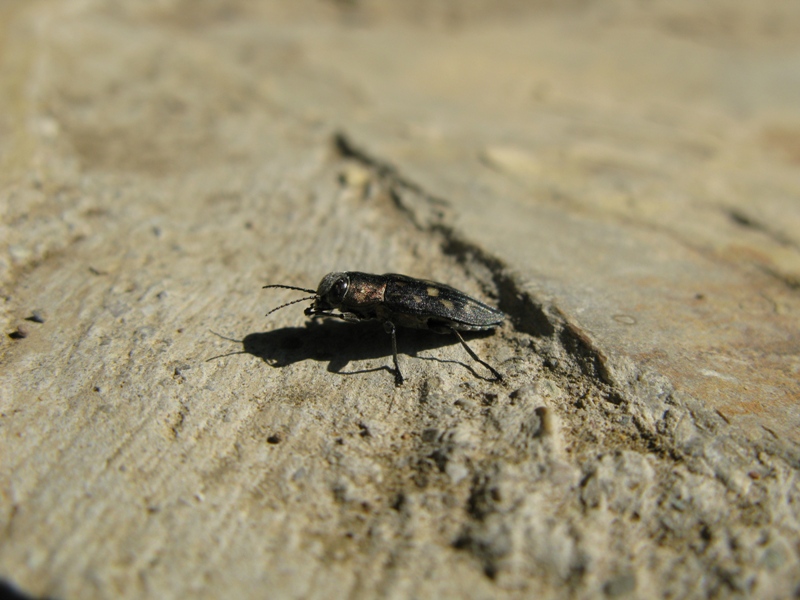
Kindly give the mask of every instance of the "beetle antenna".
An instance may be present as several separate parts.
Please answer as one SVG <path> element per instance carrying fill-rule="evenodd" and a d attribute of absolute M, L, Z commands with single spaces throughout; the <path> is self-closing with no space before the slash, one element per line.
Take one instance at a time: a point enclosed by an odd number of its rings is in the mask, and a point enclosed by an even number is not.
<path fill-rule="evenodd" d="M 269 311 L 265 316 L 268 316 L 278 310 L 296 303 L 302 302 L 308 300 L 312 300 L 316 299 L 316 293 L 314 296 L 306 297 L 301 298 L 284 304 L 277 307 Z"/>
<path fill-rule="evenodd" d="M 316 290 L 309 289 L 298 287 L 279 284 L 272 284 L 270 285 L 266 285 L 261 289 L 274 288 L 280 288 L 293 290 L 316 294 Z"/>

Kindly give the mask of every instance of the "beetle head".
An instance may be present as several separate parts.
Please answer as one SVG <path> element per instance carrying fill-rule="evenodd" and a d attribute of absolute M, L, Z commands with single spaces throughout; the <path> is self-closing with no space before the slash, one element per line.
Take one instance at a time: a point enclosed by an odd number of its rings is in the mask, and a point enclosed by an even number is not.
<path fill-rule="evenodd" d="M 319 285 L 315 296 L 313 305 L 306 309 L 305 313 L 309 315 L 330 310 L 341 307 L 349 287 L 350 281 L 349 277 L 347 273 L 339 272 L 334 272 L 326 275 L 321 281 Z"/>
<path fill-rule="evenodd" d="M 280 309 L 306 300 L 313 300 L 313 304 L 304 311 L 306 315 L 311 316 L 317 314 L 322 314 L 341 307 L 350 284 L 349 274 L 342 272 L 334 272 L 326 275 L 321 281 L 316 291 L 309 289 L 280 284 L 274 284 L 263 286 L 265 288 L 281 288 L 307 292 L 315 295 L 298 299 L 284 304 L 269 311 L 266 316 Z"/>

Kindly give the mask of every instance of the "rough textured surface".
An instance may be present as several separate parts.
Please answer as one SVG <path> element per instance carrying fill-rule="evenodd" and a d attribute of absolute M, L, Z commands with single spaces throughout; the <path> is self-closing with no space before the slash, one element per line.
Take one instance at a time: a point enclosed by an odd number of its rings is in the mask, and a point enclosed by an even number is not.
<path fill-rule="evenodd" d="M 531 3 L 527 2 L 95 2 L 7 2 L 0 6 L 0 227 L 3 342 L 0 346 L 0 578 L 31 595 L 61 598 L 215 597 L 789 597 L 800 594 L 800 317 L 800 10 L 794 2 Z M 311 287 L 330 270 L 394 271 L 444 281 L 501 307 L 510 318 L 494 335 L 470 337 L 469 344 L 507 376 L 497 385 L 449 337 L 401 330 L 399 340 L 407 385 L 393 386 L 389 340 L 378 323 L 305 322 L 300 304 L 262 318 L 268 309 L 297 297 L 287 291 L 258 289 L 267 282 Z"/>

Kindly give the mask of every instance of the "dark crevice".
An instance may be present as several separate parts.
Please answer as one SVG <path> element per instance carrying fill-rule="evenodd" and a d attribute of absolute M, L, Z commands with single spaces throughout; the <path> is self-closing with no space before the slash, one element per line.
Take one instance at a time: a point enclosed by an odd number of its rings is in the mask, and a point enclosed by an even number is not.
<path fill-rule="evenodd" d="M 797 249 L 797 244 L 783 234 L 771 228 L 762 222 L 758 221 L 749 215 L 735 208 L 729 208 L 724 210 L 727 217 L 737 225 L 761 234 L 765 236 L 775 243 L 780 245 Z M 757 261 L 754 266 L 767 275 L 775 279 L 788 288 L 793 291 L 800 290 L 800 278 L 777 270 L 767 265 Z"/>
<path fill-rule="evenodd" d="M 599 379 L 604 383 L 614 386 L 606 364 L 606 358 L 602 351 L 597 348 L 592 341 L 583 331 L 573 324 L 566 321 L 559 332 L 559 340 L 568 353 L 576 359 L 582 373 L 588 376 Z"/>
<path fill-rule="evenodd" d="M 445 254 L 454 258 L 460 264 L 465 265 L 471 262 L 481 264 L 489 270 L 498 296 L 498 307 L 510 317 L 517 330 L 535 337 L 552 337 L 557 329 L 547 315 L 542 304 L 534 299 L 529 292 L 521 290 L 512 276 L 508 274 L 506 266 L 502 261 L 464 240 L 453 232 L 452 228 L 442 224 L 431 227 L 431 231 L 439 233 L 443 239 L 442 249 Z"/>
<path fill-rule="evenodd" d="M 759 233 L 764 235 L 777 244 L 790 247 L 795 248 L 796 244 L 790 239 L 783 234 L 773 229 L 740 210 L 735 208 L 727 208 L 725 213 L 729 219 L 739 226 Z M 756 263 L 756 267 L 764 274 L 775 279 L 793 291 L 800 290 L 800 278 L 791 274 L 783 273 L 769 266 L 762 263 Z"/>
<path fill-rule="evenodd" d="M 470 520 L 452 543 L 453 548 L 467 551 L 481 563 L 485 575 L 490 579 L 495 579 L 500 571 L 502 559 L 510 552 L 510 538 L 506 530 L 497 531 L 486 523 L 498 511 L 498 505 L 501 501 L 500 491 L 494 481 L 492 476 L 484 473 L 474 475 L 468 500 L 465 507 Z"/>
<path fill-rule="evenodd" d="M 374 170 L 379 177 L 389 179 L 402 188 L 415 192 L 433 204 L 444 206 L 450 205 L 447 201 L 433 196 L 427 193 L 417 184 L 403 177 L 393 165 L 373 158 L 366 152 L 357 147 L 344 133 L 338 132 L 333 135 L 334 148 L 342 158 L 353 159 Z"/>
<path fill-rule="evenodd" d="M 356 147 L 346 135 L 340 132 L 336 132 L 333 136 L 333 144 L 335 149 L 342 158 L 354 159 L 363 164 L 372 168 L 380 177 L 392 177 L 399 180 L 401 179 L 394 166 L 376 160 L 360 149 Z"/>
<path fill-rule="evenodd" d="M 35 600 L 37 596 L 30 595 L 15 586 L 7 580 L 0 580 L 0 598 L 7 600 Z M 41 600 L 46 600 L 43 596 Z"/>
<path fill-rule="evenodd" d="M 490 477 L 484 474 L 474 474 L 469 497 L 467 501 L 467 513 L 474 519 L 478 521 L 484 521 L 487 516 L 495 511 L 496 504 L 499 502 L 499 490 Z"/>
<path fill-rule="evenodd" d="M 786 246 L 790 246 L 794 245 L 791 240 L 784 235 L 775 231 L 763 223 L 758 221 L 745 213 L 735 208 L 730 208 L 725 211 L 729 219 L 739 226 L 754 230 L 767 236 L 778 244 Z"/>
<path fill-rule="evenodd" d="M 452 547 L 458 550 L 464 550 L 470 553 L 481 563 L 483 572 L 486 577 L 492 580 L 496 580 L 499 570 L 499 561 L 508 551 L 503 548 L 497 549 L 492 541 L 484 538 L 480 533 L 475 531 L 471 528 L 467 527 L 452 543 Z"/>
<path fill-rule="evenodd" d="M 763 265 L 758 265 L 761 271 L 780 282 L 791 290 L 795 291 L 800 290 L 800 278 L 790 276 L 786 273 L 782 273 L 776 270 Z"/>
<path fill-rule="evenodd" d="M 735 223 L 739 225 L 744 227 L 751 228 L 764 231 L 762 227 L 756 225 L 756 224 L 750 217 L 739 211 L 735 209 L 731 209 L 727 211 L 727 213 L 729 218 Z"/>

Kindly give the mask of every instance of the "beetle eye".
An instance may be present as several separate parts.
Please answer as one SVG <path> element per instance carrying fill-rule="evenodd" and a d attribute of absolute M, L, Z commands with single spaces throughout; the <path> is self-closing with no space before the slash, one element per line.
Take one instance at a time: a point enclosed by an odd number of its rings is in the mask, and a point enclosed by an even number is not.
<path fill-rule="evenodd" d="M 346 277 L 342 277 L 335 283 L 331 290 L 329 295 L 330 301 L 334 304 L 340 304 L 343 300 L 348 288 L 349 281 Z"/>

